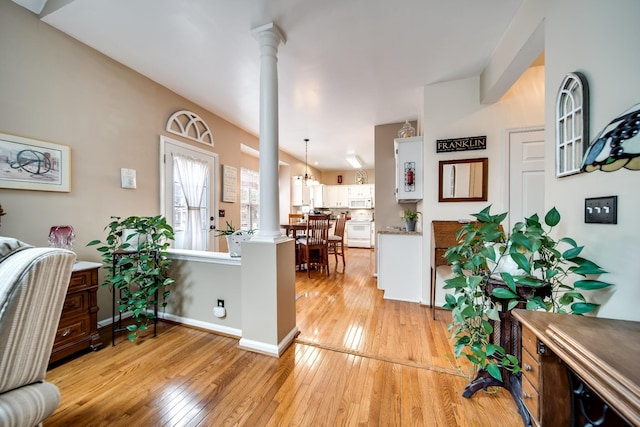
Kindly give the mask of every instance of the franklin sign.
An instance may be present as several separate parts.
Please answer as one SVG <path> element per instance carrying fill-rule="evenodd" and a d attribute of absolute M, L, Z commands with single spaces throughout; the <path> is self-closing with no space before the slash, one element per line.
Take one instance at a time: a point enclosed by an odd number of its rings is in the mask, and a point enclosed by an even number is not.
<path fill-rule="evenodd" d="M 466 137 L 462 138 L 438 140 L 436 141 L 437 145 L 436 150 L 437 153 L 444 152 L 465 151 L 486 149 L 486 136 L 477 136 L 473 137 Z"/>

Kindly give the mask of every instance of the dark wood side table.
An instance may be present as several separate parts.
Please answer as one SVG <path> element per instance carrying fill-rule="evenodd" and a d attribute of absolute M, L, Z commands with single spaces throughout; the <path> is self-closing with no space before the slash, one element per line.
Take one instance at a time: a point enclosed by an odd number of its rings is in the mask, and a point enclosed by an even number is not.
<path fill-rule="evenodd" d="M 531 311 L 516 309 L 511 314 L 522 325 L 523 369 L 522 399 L 532 417 L 534 424 L 546 427 L 573 425 L 615 426 L 640 425 L 640 364 L 638 357 L 640 353 L 640 322 L 635 322 L 583 316 Z"/>
<path fill-rule="evenodd" d="M 98 273 L 101 263 L 78 261 L 73 268 L 68 289 L 49 362 L 52 363 L 82 350 L 89 349 L 96 350 L 103 345 L 98 331 L 97 320 L 97 313 L 99 309 L 97 305 Z"/>

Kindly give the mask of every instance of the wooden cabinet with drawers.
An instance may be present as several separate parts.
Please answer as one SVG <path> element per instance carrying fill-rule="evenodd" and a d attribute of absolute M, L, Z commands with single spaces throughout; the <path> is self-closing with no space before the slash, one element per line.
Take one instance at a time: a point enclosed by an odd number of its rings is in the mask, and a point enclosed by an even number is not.
<path fill-rule="evenodd" d="M 74 265 L 55 339 L 49 364 L 82 350 L 87 349 L 97 350 L 102 344 L 97 325 L 97 316 L 98 308 L 97 304 L 98 270 L 101 264 L 81 261 Z"/>
<path fill-rule="evenodd" d="M 521 399 L 532 416 L 534 424 L 544 426 L 585 426 L 589 425 L 605 427 L 640 426 L 640 372 L 637 361 L 640 350 L 640 322 L 515 309 L 511 312 L 513 318 L 520 323 L 522 330 L 522 364 L 523 370 Z"/>
<path fill-rule="evenodd" d="M 557 356 L 546 347 L 533 333 L 529 328 L 522 326 L 522 351 L 521 355 L 522 377 L 522 400 L 531 416 L 534 425 L 549 426 L 569 426 L 570 408 L 568 375 L 565 367 Z"/>

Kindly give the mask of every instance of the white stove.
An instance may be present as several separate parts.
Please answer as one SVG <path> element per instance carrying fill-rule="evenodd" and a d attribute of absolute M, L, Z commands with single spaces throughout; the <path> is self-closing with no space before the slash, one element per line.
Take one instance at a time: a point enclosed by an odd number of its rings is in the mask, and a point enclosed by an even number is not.
<path fill-rule="evenodd" d="M 373 210 L 368 210 L 365 209 L 361 210 L 355 210 L 351 212 L 351 219 L 346 223 L 347 231 L 347 238 L 346 242 L 348 247 L 368 248 L 372 248 L 372 232 Z"/>

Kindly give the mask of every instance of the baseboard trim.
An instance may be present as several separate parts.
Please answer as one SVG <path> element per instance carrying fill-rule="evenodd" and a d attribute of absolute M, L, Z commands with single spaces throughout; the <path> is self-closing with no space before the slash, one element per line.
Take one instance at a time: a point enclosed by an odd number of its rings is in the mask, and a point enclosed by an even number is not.
<path fill-rule="evenodd" d="M 184 317 L 178 316 L 168 313 L 158 312 L 158 319 L 169 321 L 176 324 L 180 324 L 230 337 L 238 339 L 242 336 L 242 330 L 240 329 L 227 327 L 225 326 Z M 113 321 L 111 317 L 98 322 L 99 329 L 106 328 L 111 328 Z M 134 314 L 131 312 L 126 312 L 121 314 L 123 320 L 130 318 Z"/>
<path fill-rule="evenodd" d="M 158 318 L 161 319 L 171 321 L 175 323 L 182 324 L 204 330 L 235 338 L 241 338 L 242 334 L 242 330 L 212 323 L 174 315 L 169 313 L 164 313 L 158 312 Z"/>
<path fill-rule="evenodd" d="M 299 331 L 296 325 L 278 345 L 270 344 L 258 341 L 241 338 L 238 345 L 242 349 L 259 353 L 275 357 L 280 357 L 285 350 L 290 346 L 299 332 Z"/>

